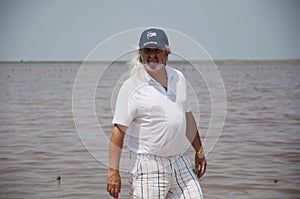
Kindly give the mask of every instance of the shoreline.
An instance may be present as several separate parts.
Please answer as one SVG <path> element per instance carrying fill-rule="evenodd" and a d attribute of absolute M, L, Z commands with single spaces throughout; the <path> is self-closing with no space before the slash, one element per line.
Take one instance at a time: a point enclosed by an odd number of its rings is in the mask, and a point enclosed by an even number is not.
<path fill-rule="evenodd" d="M 63 64 L 61 63 L 70 64 L 82 64 L 83 62 L 90 63 L 126 63 L 129 61 L 26 61 L 20 60 L 22 61 L 0 61 L 0 64 L 48 64 Z M 223 64 L 221 63 L 232 64 L 251 63 L 279 63 L 283 62 L 287 63 L 287 62 L 291 63 L 296 62 L 300 62 L 300 59 L 275 59 L 271 60 L 267 59 L 266 60 L 262 59 L 258 60 L 252 60 L 234 59 L 217 59 L 213 61 L 217 64 Z M 182 63 L 187 62 L 187 61 L 183 60 L 170 60 L 169 63 Z M 211 62 L 212 60 L 190 60 L 192 61 L 188 61 L 189 62 Z"/>

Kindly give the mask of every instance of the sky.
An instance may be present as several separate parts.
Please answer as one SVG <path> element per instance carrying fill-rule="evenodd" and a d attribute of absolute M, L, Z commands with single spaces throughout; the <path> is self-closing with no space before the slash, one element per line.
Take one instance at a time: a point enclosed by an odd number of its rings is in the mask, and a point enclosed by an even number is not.
<path fill-rule="evenodd" d="M 182 1 L 152 0 L 148 1 L 136 0 L 118 1 L 112 0 L 0 0 L 0 61 L 82 61 L 100 43 L 121 32 L 137 28 L 150 27 L 160 27 L 178 31 L 197 41 L 208 53 L 214 60 L 221 59 L 262 60 L 275 59 L 300 59 L 300 1 L 296 0 L 189 0 Z M 172 43 L 177 41 L 169 41 L 172 49 Z"/>

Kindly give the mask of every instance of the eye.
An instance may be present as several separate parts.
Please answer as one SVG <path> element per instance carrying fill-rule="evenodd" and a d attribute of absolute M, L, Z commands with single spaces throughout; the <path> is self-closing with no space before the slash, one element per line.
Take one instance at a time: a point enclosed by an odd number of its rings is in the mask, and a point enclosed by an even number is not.
<path fill-rule="evenodd" d="M 141 51 L 145 54 L 150 54 L 151 52 L 154 53 L 158 54 L 162 52 L 164 50 L 157 48 L 153 49 L 149 48 L 145 48 Z"/>
<path fill-rule="evenodd" d="M 143 49 L 143 50 L 145 54 L 149 54 L 151 50 L 148 48 L 147 48 Z"/>
<path fill-rule="evenodd" d="M 161 49 L 155 49 L 156 54 L 157 53 L 160 53 L 161 51 Z"/>

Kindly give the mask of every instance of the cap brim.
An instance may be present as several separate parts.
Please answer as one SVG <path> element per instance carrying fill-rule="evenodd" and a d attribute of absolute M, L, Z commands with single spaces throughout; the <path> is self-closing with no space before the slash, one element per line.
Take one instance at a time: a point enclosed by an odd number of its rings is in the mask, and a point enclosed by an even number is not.
<path fill-rule="evenodd" d="M 145 48 L 154 47 L 164 49 L 166 48 L 164 44 L 160 43 L 146 42 L 148 43 L 146 43 L 142 46 L 140 46 L 140 50 Z"/>

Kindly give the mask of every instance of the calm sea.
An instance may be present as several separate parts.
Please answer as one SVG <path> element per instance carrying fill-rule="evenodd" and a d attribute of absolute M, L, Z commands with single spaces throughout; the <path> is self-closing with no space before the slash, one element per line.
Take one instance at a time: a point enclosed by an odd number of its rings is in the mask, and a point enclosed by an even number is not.
<path fill-rule="evenodd" d="M 88 104 L 93 104 L 96 110 L 92 113 L 82 107 L 81 111 L 86 115 L 85 120 L 80 121 L 81 127 L 79 133 L 76 129 L 72 108 L 73 87 L 77 72 L 80 68 L 81 63 L 1 63 L 0 71 L 0 198 L 109 198 L 106 189 L 107 142 L 112 128 L 111 124 L 113 104 L 116 92 L 127 70 L 126 63 L 115 63 L 108 65 L 101 63 L 96 64 L 84 70 L 87 74 L 93 72 L 93 67 L 105 67 L 104 72 L 100 75 L 94 90 L 95 103 L 87 99 L 83 91 L 82 98 Z M 200 181 L 206 199 L 241 198 L 300 198 L 300 61 L 250 62 L 227 61 L 217 63 L 219 72 L 222 76 L 226 92 L 226 120 L 221 134 L 216 139 L 216 144 L 209 152 L 207 156 L 208 165 L 206 174 Z M 195 117 L 200 118 L 198 123 L 202 138 L 210 136 L 206 134 L 210 119 L 211 104 L 210 95 L 203 77 L 195 69 L 186 63 L 170 63 L 170 65 L 181 70 L 188 79 L 197 97 L 196 101 L 192 100 L 192 106 L 198 105 L 199 109 L 195 109 Z M 122 173 L 122 187 L 121 198 L 128 198 L 128 188 L 127 175 L 125 169 Z M 95 114 L 98 122 L 99 135 L 93 131 Z M 126 149 L 122 156 L 122 164 L 126 165 L 127 161 Z M 89 82 L 89 77 L 83 84 Z M 188 153 L 193 155 L 192 151 L 186 151 Z"/>

